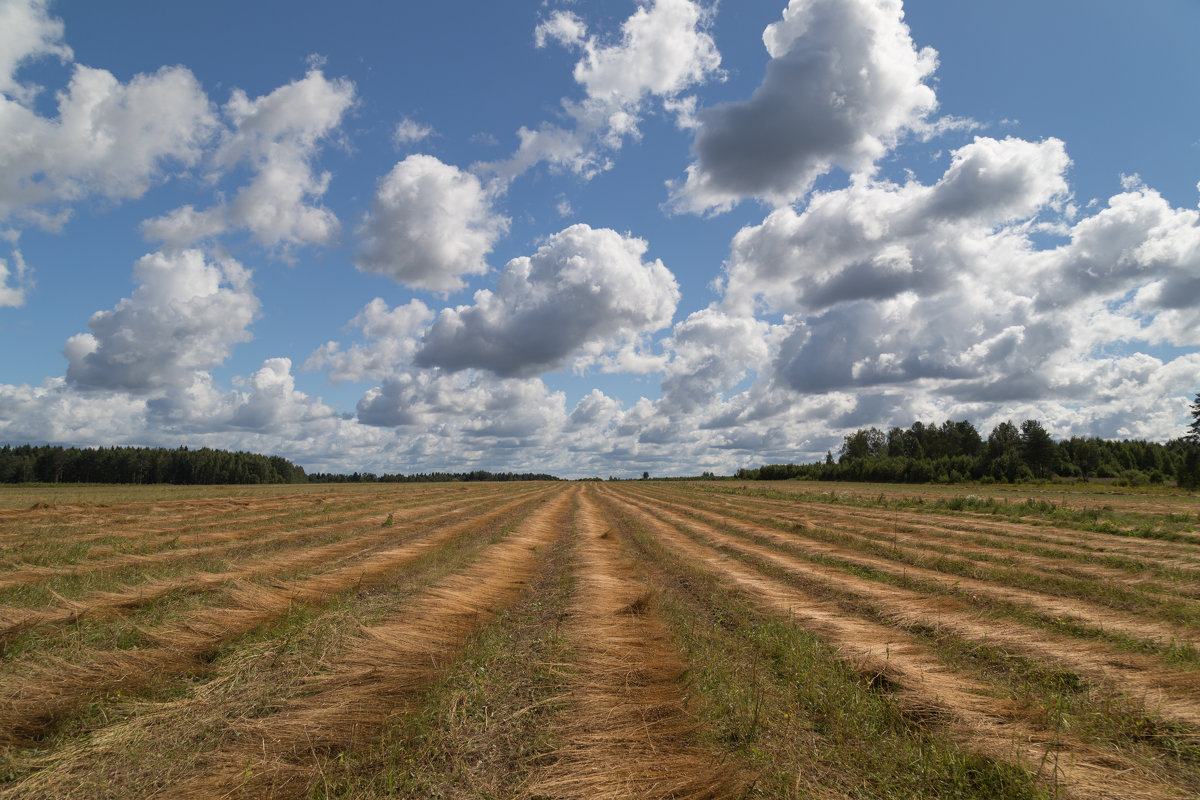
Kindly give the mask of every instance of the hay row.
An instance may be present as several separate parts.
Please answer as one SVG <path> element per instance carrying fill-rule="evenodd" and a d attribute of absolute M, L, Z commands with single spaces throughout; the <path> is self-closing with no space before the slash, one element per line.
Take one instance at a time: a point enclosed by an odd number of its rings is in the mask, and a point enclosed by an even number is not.
<path fill-rule="evenodd" d="M 641 508 L 609 489 L 602 494 L 605 502 L 628 510 L 665 548 L 715 576 L 723 585 L 746 594 L 763 612 L 788 619 L 837 648 L 862 671 L 886 676 L 904 705 L 945 721 L 950 734 L 965 746 L 999 760 L 1016 763 L 1064 786 L 1076 796 L 1117 800 L 1177 800 L 1183 795 L 1158 772 L 1136 763 L 1115 752 L 1092 747 L 1061 731 L 1051 731 L 1032 726 L 1018 710 L 991 696 L 987 687 L 951 670 L 912 637 L 900 631 L 840 612 L 829 604 L 765 576 L 680 533 L 655 514 Z M 1046 764 L 1052 764 L 1052 774 L 1046 775 Z"/>
<path fill-rule="evenodd" d="M 865 554 L 851 548 L 810 538 L 802 531 L 786 534 L 773 527 L 704 512 L 694 512 L 689 508 L 669 504 L 684 513 L 671 515 L 678 520 L 705 519 L 744 536 L 759 538 L 808 556 L 833 558 L 851 566 L 864 567 L 887 575 L 920 579 L 936 584 L 948 590 L 971 595 L 980 603 L 999 602 L 1025 607 L 1034 612 L 1077 621 L 1093 628 L 1121 633 L 1135 640 L 1155 639 L 1200 646 L 1200 631 L 1161 620 L 1151 620 L 1121 612 L 1080 599 L 1061 597 L 1037 591 L 1009 586 L 991 581 L 959 576 L 927 568 L 894 562 L 887 558 Z M 649 504 L 663 515 L 670 514 L 667 502 Z"/>
<path fill-rule="evenodd" d="M 689 509 L 702 509 L 743 518 L 769 516 L 775 524 L 789 523 L 793 526 L 813 526 L 836 531 L 838 535 L 861 540 L 865 543 L 899 548 L 915 555 L 928 551 L 950 556 L 966 556 L 986 569 L 1007 568 L 1020 569 L 1030 574 L 1118 582 L 1144 592 L 1193 598 L 1200 598 L 1200 580 L 1179 580 L 1181 576 L 1194 574 L 1200 579 L 1200 571 L 1192 572 L 1169 560 L 1148 561 L 1140 557 L 1124 556 L 1122 566 L 1108 566 L 1102 561 L 1113 556 L 1109 551 L 1098 553 L 1034 542 L 1021 544 L 1008 537 L 971 532 L 964 529 L 920 522 L 908 515 L 887 520 L 846 514 L 806 514 L 789 507 L 785 510 L 752 502 L 718 502 L 692 494 L 686 498 Z M 661 493 L 643 495 L 658 502 L 663 500 Z M 1147 574 L 1162 578 L 1165 582 L 1148 579 Z"/>
<path fill-rule="evenodd" d="M 808 495 L 796 500 L 783 500 L 771 498 L 736 496 L 719 493 L 734 502 L 751 501 L 761 508 L 773 508 L 779 516 L 800 513 L 806 520 L 821 519 L 859 525 L 868 520 L 885 527 L 902 520 L 913 526 L 934 526 L 950 532 L 980 534 L 1037 544 L 1050 543 L 1091 553 L 1111 553 L 1168 565 L 1177 565 L 1181 558 L 1192 565 L 1200 565 L 1200 553 L 1195 542 L 1176 542 L 1128 537 L 1120 534 L 1108 533 L 1051 525 L 1017 522 L 969 512 L 954 514 L 922 509 L 884 509 L 826 504 Z"/>
<path fill-rule="evenodd" d="M 95 592 L 79 600 L 60 598 L 54 606 L 36 609 L 0 607 L 0 644 L 25 630 L 68 624 L 108 612 L 129 610 L 149 604 L 170 594 L 207 592 L 237 582 L 272 576 L 322 565 L 334 564 L 349 557 L 363 558 L 373 549 L 401 540 L 414 531 L 471 513 L 491 499 L 468 505 L 457 505 L 447 511 L 445 503 L 402 512 L 401 521 L 388 526 L 375 526 L 365 533 L 317 547 L 310 547 L 284 553 L 273 553 L 248 562 L 239 562 L 235 568 L 220 573 L 202 572 L 174 579 L 152 580 L 116 591 Z M 376 512 L 369 519 L 378 520 L 380 515 Z M 326 532 L 336 532 L 332 526 L 326 526 Z"/>
<path fill-rule="evenodd" d="M 303 544 L 307 540 L 325 535 L 351 533 L 366 523 L 380 524 L 386 517 L 384 511 L 388 506 L 359 513 L 353 517 L 301 528 L 291 528 L 282 523 L 268 530 L 260 529 L 237 530 L 211 535 L 210 545 L 163 550 L 149 554 L 129 554 L 98 561 L 53 567 L 49 566 L 26 567 L 0 574 L 0 591 L 62 577 L 78 576 L 96 572 L 163 565 L 195 558 L 207 558 L 226 555 L 245 548 L 261 550 L 271 547 Z M 449 501 L 430 507 L 448 517 L 463 516 L 481 505 L 495 502 L 490 498 L 486 498 L 466 507 L 460 502 Z M 422 508 L 400 511 L 400 520 L 421 518 Z"/>
<path fill-rule="evenodd" d="M 21 665 L 25 674 L 13 674 L 0 681 L 0 746 L 17 745 L 32 738 L 91 698 L 110 692 L 139 689 L 167 676 L 203 668 L 203 658 L 223 645 L 279 617 L 295 605 L 320 603 L 348 589 L 367 588 L 426 554 L 539 501 L 518 499 L 475 518 L 431 530 L 420 539 L 377 553 L 365 560 L 277 587 L 240 582 L 230 589 L 230 606 L 205 609 L 187 614 L 183 620 L 167 626 L 142 631 L 159 646 L 142 650 L 90 650 L 79 657 L 80 664 L 55 661 L 44 665 L 32 660 Z"/>
<path fill-rule="evenodd" d="M 1097 685 L 1116 687 L 1141 701 L 1156 714 L 1191 727 L 1200 735 L 1200 684 L 1194 671 L 1166 667 L 1157 658 L 1118 650 L 1102 642 L 1085 641 L 1016 624 L 981 619 L 977 607 L 961 599 L 928 596 L 913 591 L 856 577 L 840 570 L 789 556 L 769 547 L 743 541 L 706 526 L 664 512 L 659 508 L 634 504 L 643 513 L 655 513 L 658 518 L 684 527 L 708 546 L 753 556 L 824 590 L 833 591 L 858 605 L 869 604 L 882 622 L 902 630 L 924 627 L 951 633 L 967 641 L 985 641 L 1015 653 L 1074 671 Z"/>
<path fill-rule="evenodd" d="M 645 586 L 637 581 L 619 553 L 620 544 L 588 494 L 582 494 L 576 528 L 579 538 L 579 577 L 568 630 L 577 655 L 574 685 L 568 698 L 571 708 L 560 733 L 567 744 L 557 753 L 556 763 L 533 783 L 531 794 L 565 800 L 622 800 L 632 797 L 667 800 L 716 800 L 741 796 L 745 784 L 727 767 L 719 764 L 717 755 L 693 743 L 697 725 L 685 707 L 680 685 L 686 671 Z"/>
<path fill-rule="evenodd" d="M 557 491 L 556 496 L 524 520 L 515 532 L 486 550 L 475 563 L 418 595 L 407 605 L 401 618 L 362 630 L 362 641 L 312 682 L 311 693 L 290 702 L 280 712 L 261 718 L 240 720 L 230 732 L 230 745 L 215 755 L 191 777 L 163 791 L 160 796 L 173 798 L 256 797 L 286 798 L 306 796 L 323 763 L 350 747 L 374 740 L 390 715 L 406 712 L 459 649 L 468 635 L 482 627 L 496 611 L 516 601 L 536 570 L 537 552 L 563 533 L 570 504 L 570 494 Z"/>

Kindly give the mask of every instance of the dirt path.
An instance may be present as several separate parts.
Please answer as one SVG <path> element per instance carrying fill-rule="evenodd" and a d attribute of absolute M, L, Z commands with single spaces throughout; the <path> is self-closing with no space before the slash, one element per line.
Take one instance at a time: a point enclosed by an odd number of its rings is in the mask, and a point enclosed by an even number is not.
<path fill-rule="evenodd" d="M 953 672 L 916 640 L 903 632 L 859 618 L 847 616 L 838 608 L 761 574 L 685 536 L 654 514 L 606 489 L 604 500 L 629 510 L 668 549 L 697 564 L 754 599 L 764 611 L 790 619 L 842 650 L 846 657 L 889 678 L 909 706 L 937 710 L 938 715 L 948 720 L 953 735 L 967 746 L 1001 760 L 1014 761 L 1065 786 L 1075 797 L 1138 800 L 1186 797 L 1182 791 L 1164 781 L 1164 777 L 1113 752 L 1088 746 L 1063 732 L 1040 729 L 1029 724 L 1016 709 L 990 695 L 987 687 Z"/>
<path fill-rule="evenodd" d="M 532 786 L 532 795 L 567 800 L 614 800 L 634 797 L 650 800 L 716 800 L 741 796 L 744 784 L 714 754 L 692 743 L 695 724 L 685 708 L 680 688 L 685 669 L 647 590 L 636 578 L 621 555 L 619 542 L 587 491 L 581 496 L 576 524 L 579 540 L 579 579 L 569 630 L 577 656 L 575 679 L 569 698 L 573 708 L 562 736 L 567 742 L 554 766 Z"/>

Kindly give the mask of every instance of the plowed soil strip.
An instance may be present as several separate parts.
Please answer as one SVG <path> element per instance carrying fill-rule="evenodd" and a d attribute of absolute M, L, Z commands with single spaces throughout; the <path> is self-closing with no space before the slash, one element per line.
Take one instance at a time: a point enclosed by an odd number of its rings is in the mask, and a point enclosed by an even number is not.
<path fill-rule="evenodd" d="M 205 592 L 242 580 L 278 575 L 297 570 L 335 563 L 347 557 L 360 557 L 379 547 L 405 539 L 414 532 L 472 514 L 482 505 L 495 505 L 491 498 L 470 505 L 447 503 L 401 512 L 400 521 L 388 526 L 373 528 L 368 532 L 316 547 L 308 547 L 285 553 L 274 553 L 249 562 L 239 562 L 236 568 L 223 572 L 204 572 L 168 580 L 151 580 L 119 591 L 97 592 L 78 600 L 62 600 L 54 606 L 36 609 L 0 607 L 0 643 L 30 628 L 67 624 L 99 613 L 137 608 L 176 592 Z M 341 531 L 345 525 L 359 525 L 363 520 L 323 527 L 325 533 Z M 377 512 L 368 518 L 375 522 L 380 516 Z"/>
<path fill-rule="evenodd" d="M 577 683 L 569 698 L 574 707 L 562 736 L 568 741 L 553 768 L 532 787 L 534 796 L 604 800 L 633 797 L 707 800 L 740 796 L 743 785 L 728 767 L 718 765 L 716 755 L 692 743 L 696 724 L 687 712 L 679 688 L 685 670 L 645 586 L 638 582 L 619 554 L 619 543 L 592 500 L 583 494 L 576 525 L 580 536 L 578 593 L 569 630 L 577 655 Z"/>
<path fill-rule="evenodd" d="M 880 622 L 903 629 L 931 628 L 953 634 L 968 641 L 986 642 L 1080 674 L 1097 685 L 1109 685 L 1145 703 L 1151 712 L 1188 726 L 1200 735 L 1200 682 L 1193 671 L 1167 668 L 1155 657 L 1117 651 L 1104 643 L 1085 641 L 1017 625 L 999 623 L 981 618 L 977 609 L 960 600 L 927 596 L 910 590 L 858 578 L 831 567 L 804 561 L 764 546 L 738 540 L 716 530 L 682 518 L 658 508 L 638 505 L 639 509 L 692 531 L 709 545 L 752 556 L 806 582 L 831 589 L 853 600 L 856 605 L 866 604 L 873 608 Z"/>
<path fill-rule="evenodd" d="M 1135 640 L 1154 640 L 1199 645 L 1200 637 L 1196 631 L 1165 622 L 1135 617 L 1087 602 L 945 573 L 936 570 L 896 563 L 886 558 L 869 556 L 853 549 L 807 538 L 802 531 L 787 535 L 774 528 L 708 513 L 673 504 L 658 502 L 652 505 L 662 513 L 670 513 L 669 508 L 676 508 L 684 515 L 693 515 L 742 534 L 768 539 L 779 545 L 807 555 L 831 558 L 852 566 L 862 567 L 892 576 L 922 579 L 938 585 L 948 592 L 969 593 L 984 601 L 997 601 L 1025 607 L 1035 613 L 1076 620 L 1095 629 L 1116 632 Z M 677 519 L 686 520 L 686 516 L 676 514 Z"/>
<path fill-rule="evenodd" d="M 1110 798 L 1120 800 L 1186 797 L 1182 791 L 1166 782 L 1162 776 L 1115 753 L 1091 747 L 1066 734 L 1037 728 L 1024 721 L 1018 712 L 989 695 L 987 687 L 951 671 L 915 639 L 898 631 L 858 618 L 848 617 L 829 603 L 821 602 L 790 586 L 777 582 L 687 537 L 653 515 L 606 490 L 605 498 L 629 508 L 666 548 L 703 567 L 730 586 L 745 592 L 765 611 L 786 617 L 826 640 L 862 666 L 887 676 L 897 687 L 905 701 L 915 707 L 934 708 L 953 721 L 951 731 L 963 744 L 997 759 L 1017 762 L 1036 772 L 1049 762 L 1071 794 L 1083 798 Z"/>
<path fill-rule="evenodd" d="M 1108 553 L 1088 553 L 1082 550 L 1048 546 L 1044 543 L 1020 543 L 1009 537 L 1000 537 L 924 523 L 911 518 L 885 520 L 871 517 L 829 515 L 820 519 L 820 527 L 836 530 L 838 535 L 876 545 L 905 550 L 915 558 L 927 551 L 954 557 L 966 557 L 988 569 L 1004 568 L 1019 569 L 1028 574 L 1057 578 L 1066 575 L 1077 579 L 1110 581 L 1135 588 L 1139 592 L 1193 598 L 1200 597 L 1200 580 L 1186 579 L 1189 573 L 1175 564 L 1152 563 L 1140 558 L 1118 557 Z M 799 514 L 792 510 L 782 511 L 777 506 L 751 502 L 720 502 L 690 491 L 687 496 L 688 507 L 743 517 L 748 516 L 771 520 L 777 526 L 783 523 L 808 527 L 816 524 L 815 516 Z M 658 500 L 682 500 L 681 492 L 670 493 L 654 492 L 643 495 Z M 1122 566 L 1110 566 L 1103 563 L 1105 556 L 1125 562 Z M 1147 580 L 1147 573 L 1167 581 Z"/>
<path fill-rule="evenodd" d="M 318 776 L 322 760 L 347 748 L 374 738 L 389 715 L 406 710 L 460 648 L 468 634 L 482 627 L 497 610 L 516 601 L 537 567 L 537 550 L 548 545 L 565 530 L 571 495 L 561 492 L 523 522 L 516 532 L 486 550 L 475 564 L 455 574 L 413 599 L 399 619 L 363 630 L 363 641 L 323 675 L 315 679 L 312 694 L 291 701 L 282 711 L 263 718 L 245 721 L 236 732 L 236 742 L 216 755 L 202 773 L 160 794 L 171 798 L 260 797 L 283 798 L 308 796 L 310 783 Z"/>
<path fill-rule="evenodd" d="M 420 539 L 375 554 L 365 560 L 275 588 L 244 584 L 231 590 L 232 605 L 224 608 L 210 608 L 189 614 L 184 621 L 163 629 L 144 631 L 161 646 L 142 650 L 96 651 L 93 658 L 78 664 L 29 665 L 28 674 L 12 675 L 0 682 L 0 746 L 17 744 L 35 735 L 92 697 L 116 690 L 136 690 L 162 677 L 201 668 L 203 656 L 287 612 L 294 604 L 315 604 L 347 589 L 371 586 L 407 564 L 465 534 L 480 529 L 541 500 L 514 501 L 483 515 L 439 529 Z"/>

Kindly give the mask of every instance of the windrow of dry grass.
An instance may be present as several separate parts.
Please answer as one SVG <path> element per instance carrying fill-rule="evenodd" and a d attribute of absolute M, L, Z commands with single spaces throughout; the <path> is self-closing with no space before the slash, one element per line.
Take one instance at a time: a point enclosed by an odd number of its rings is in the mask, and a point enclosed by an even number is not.
<path fill-rule="evenodd" d="M 34 628 L 68 624 L 81 619 L 108 612 L 132 609 L 157 601 L 170 594 L 207 592 L 237 582 L 270 577 L 323 565 L 331 565 L 349 557 L 361 556 L 372 549 L 399 541 L 432 525 L 467 517 L 482 507 L 494 505 L 495 497 L 472 502 L 448 501 L 388 512 L 393 524 L 381 525 L 379 511 L 345 521 L 303 529 L 309 534 L 302 537 L 263 535 L 256 543 L 268 551 L 256 557 L 231 560 L 225 569 L 190 572 L 178 577 L 162 578 L 140 571 L 137 584 L 92 592 L 76 600 L 56 596 L 53 604 L 38 608 L 0 607 L 0 643 L 24 631 Z M 334 539 L 325 545 L 309 544 L 318 535 Z M 286 539 L 290 549 L 280 553 L 279 547 Z M 211 551 L 204 551 L 203 556 L 212 557 Z"/>
<path fill-rule="evenodd" d="M 514 533 L 485 552 L 479 561 L 411 600 L 400 619 L 363 629 L 361 642 L 312 682 L 312 693 L 296 699 L 275 714 L 248 721 L 234 735 L 236 741 L 203 765 L 195 776 L 161 792 L 164 797 L 199 800 L 215 797 L 304 797 L 330 755 L 375 738 L 389 715 L 404 712 L 421 690 L 428 686 L 471 632 L 481 627 L 498 609 L 515 600 L 534 571 L 537 551 L 560 537 L 571 498 L 561 493 L 525 519 Z"/>
<path fill-rule="evenodd" d="M 137 690 L 165 677 L 203 669 L 205 658 L 221 646 L 277 618 L 296 605 L 321 603 L 344 591 L 367 588 L 426 554 L 471 531 L 496 523 L 524 508 L 527 513 L 539 499 L 517 499 L 461 522 L 428 528 L 420 537 L 400 545 L 372 553 L 351 562 L 276 586 L 241 581 L 227 591 L 227 604 L 186 613 L 183 618 L 140 633 L 155 646 L 133 649 L 85 649 L 76 651 L 70 661 L 44 658 L 36 652 L 10 667 L 0 679 L 0 746 L 22 744 L 99 694 Z"/>
<path fill-rule="evenodd" d="M 654 607 L 653 593 L 636 579 L 620 554 L 618 539 L 588 494 L 582 497 L 577 521 L 579 562 L 578 590 L 568 634 L 575 643 L 576 663 L 567 721 L 560 727 L 565 743 L 554 766 L 531 789 L 535 796 L 585 800 L 618 800 L 624 798 L 717 800 L 742 796 L 746 783 L 712 750 L 697 745 L 694 736 L 698 725 L 686 708 L 680 688 L 686 669 Z"/>
<path fill-rule="evenodd" d="M 1200 793 L 1200 503 L 1180 495 L 972 499 L 961 489 L 767 487 L 642 481 L 616 483 L 193 488 L 53 489 L 0 497 L 0 580 L 23 573 L 25 582 L 0 593 L 0 800 L 66 798 L 595 798 L 996 798 L 1189 798 Z"/>
<path fill-rule="evenodd" d="M 1008 760 L 1036 772 L 1048 772 L 1049 780 L 1080 797 L 1127 798 L 1176 798 L 1186 796 L 1176 783 L 1185 773 L 1171 775 L 1125 756 L 1121 752 L 1078 739 L 1065 730 L 1039 726 L 1019 707 L 998 697 L 992 687 L 944 662 L 922 639 L 863 617 L 848 614 L 824 600 L 723 555 L 718 549 L 699 543 L 664 520 L 662 509 L 648 510 L 615 495 L 611 499 L 633 514 L 663 547 L 718 577 L 724 585 L 748 595 L 760 610 L 777 615 L 816 634 L 855 663 L 857 670 L 884 681 L 916 718 L 938 719 L 963 744 L 994 759 Z"/>
<path fill-rule="evenodd" d="M 1131 640 L 1165 641 L 1193 648 L 1200 642 L 1200 629 L 1191 625 L 1153 619 L 1143 606 L 1136 615 L 1109 606 L 1120 604 L 1099 602 L 1112 596 L 1114 588 L 1106 582 L 1077 592 L 1089 599 L 1057 595 L 1058 585 L 1047 586 L 1045 591 L 1011 586 L 1008 574 L 992 575 L 989 581 L 987 570 L 956 569 L 949 573 L 932 566 L 947 566 L 938 560 L 930 567 L 918 566 L 918 559 L 906 560 L 900 548 L 876 547 L 853 547 L 850 538 L 824 534 L 820 529 L 805 527 L 785 533 L 771 526 L 704 511 L 656 499 L 651 502 L 655 508 L 673 513 L 679 518 L 694 519 L 702 529 L 713 531 L 714 524 L 723 530 L 764 541 L 812 561 L 810 569 L 817 573 L 820 564 L 831 565 L 824 573 L 848 572 L 869 580 L 889 580 L 922 585 L 922 590 L 959 595 L 977 604 L 1011 608 L 1017 615 L 1039 615 L 1062 621 L 1066 630 L 1107 631 L 1123 635 Z M 1200 619 L 1200 607 L 1175 598 L 1169 607 L 1154 606 L 1163 616 L 1186 623 Z"/>

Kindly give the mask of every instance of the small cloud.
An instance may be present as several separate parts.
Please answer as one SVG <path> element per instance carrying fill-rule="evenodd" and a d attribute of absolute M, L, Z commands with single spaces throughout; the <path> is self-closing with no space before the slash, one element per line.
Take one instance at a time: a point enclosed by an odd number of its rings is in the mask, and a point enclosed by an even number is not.
<path fill-rule="evenodd" d="M 567 198 L 560 196 L 559 200 L 556 206 L 557 213 L 562 217 L 572 216 L 574 214 L 574 210 L 570 202 Z"/>
<path fill-rule="evenodd" d="M 493 134 L 485 132 L 479 132 L 470 137 L 471 143 L 492 147 L 499 146 L 500 142 Z"/>
<path fill-rule="evenodd" d="M 393 142 L 396 146 L 401 147 L 419 142 L 436 134 L 435 130 L 430 126 L 419 123 L 405 116 L 397 125 L 393 134 Z"/>

